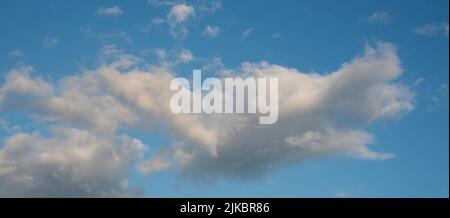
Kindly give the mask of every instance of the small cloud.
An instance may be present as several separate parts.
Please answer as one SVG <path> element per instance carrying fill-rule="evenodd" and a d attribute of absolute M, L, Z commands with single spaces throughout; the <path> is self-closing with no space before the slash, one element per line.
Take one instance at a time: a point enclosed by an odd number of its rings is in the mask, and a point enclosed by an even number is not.
<path fill-rule="evenodd" d="M 49 48 L 56 47 L 58 45 L 59 41 L 59 39 L 54 37 L 50 37 L 46 35 L 44 38 L 42 46 L 45 48 Z"/>
<path fill-rule="evenodd" d="M 195 5 L 195 8 L 199 10 L 198 11 L 200 15 L 211 14 L 217 11 L 222 8 L 222 1 L 220 0 L 195 0 L 193 1 L 189 1 L 191 4 Z M 173 7 L 177 5 L 187 2 L 187 1 L 183 0 L 147 0 L 148 4 L 153 6 L 156 7 Z"/>
<path fill-rule="evenodd" d="M 178 55 L 178 58 L 179 62 L 183 63 L 187 63 L 193 60 L 194 59 L 194 55 L 188 50 L 181 50 Z"/>
<path fill-rule="evenodd" d="M 26 57 L 26 54 L 19 49 L 16 49 L 8 53 L 8 56 L 12 58 L 16 58 L 21 59 Z"/>
<path fill-rule="evenodd" d="M 152 5 L 156 7 L 167 6 L 171 6 L 176 5 L 178 1 L 176 0 L 148 0 L 148 4 Z"/>
<path fill-rule="evenodd" d="M 440 23 L 432 23 L 421 26 L 415 28 L 413 32 L 420 35 L 429 36 L 434 36 L 442 34 L 447 36 L 448 38 L 449 30 L 448 23 L 442 22 Z"/>
<path fill-rule="evenodd" d="M 189 32 L 189 31 L 185 26 L 181 25 L 179 26 L 171 26 L 170 29 L 170 35 L 175 39 L 182 40 L 186 38 L 188 36 Z"/>
<path fill-rule="evenodd" d="M 97 14 L 101 15 L 110 16 L 118 16 L 122 14 L 123 14 L 123 10 L 117 6 L 109 7 L 102 7 L 102 6 L 97 9 Z"/>
<path fill-rule="evenodd" d="M 275 33 L 271 36 L 275 39 L 281 39 L 284 37 L 279 33 Z"/>
<path fill-rule="evenodd" d="M 442 84 L 438 90 L 439 93 L 441 94 L 448 95 L 449 91 L 449 89 L 448 84 Z"/>
<path fill-rule="evenodd" d="M 154 17 L 156 18 L 152 18 L 152 20 L 148 24 L 140 26 L 137 26 L 138 29 L 143 32 L 146 33 L 150 32 L 151 29 L 155 27 L 157 27 L 161 25 L 166 22 L 166 20 L 162 18 L 158 17 Z"/>
<path fill-rule="evenodd" d="M 151 22 L 152 26 L 158 26 L 164 23 L 165 21 L 164 19 L 157 17 L 156 17 L 152 19 Z"/>
<path fill-rule="evenodd" d="M 448 84 L 442 84 L 439 88 L 435 89 L 434 93 L 432 95 L 429 99 L 428 110 L 431 111 L 435 111 L 441 106 L 443 101 L 447 100 L 447 104 L 448 104 L 448 100 L 449 90 Z"/>
<path fill-rule="evenodd" d="M 218 36 L 218 35 L 221 31 L 220 27 L 207 25 L 201 35 L 205 37 L 212 38 L 214 38 Z"/>
<path fill-rule="evenodd" d="M 155 48 L 157 49 L 153 49 L 154 54 L 159 61 L 162 65 L 167 65 L 175 66 L 175 65 L 188 63 L 194 60 L 196 58 L 195 57 L 191 51 L 186 49 L 176 50 L 167 50 L 160 48 Z"/>
<path fill-rule="evenodd" d="M 390 15 L 386 12 L 374 12 L 374 13 L 370 15 L 367 19 L 370 23 L 380 23 L 389 24 L 391 21 Z"/>
<path fill-rule="evenodd" d="M 209 62 L 205 64 L 202 68 L 205 71 L 219 71 L 225 68 L 220 57 L 213 57 Z"/>
<path fill-rule="evenodd" d="M 130 44 L 134 41 L 133 40 L 131 36 L 128 32 L 124 31 L 116 32 L 111 32 L 107 33 L 103 32 L 102 33 L 98 31 L 90 24 L 87 25 L 80 28 L 80 32 L 84 35 L 83 39 L 94 39 L 104 44 L 111 43 L 109 42 L 114 41 L 118 39 L 121 39 Z"/>
<path fill-rule="evenodd" d="M 160 61 L 165 61 L 167 58 L 167 54 L 166 50 L 158 48 L 157 48 L 155 49 L 154 50 L 155 54 Z"/>
<path fill-rule="evenodd" d="M 185 23 L 196 16 L 194 7 L 192 6 L 187 5 L 183 3 L 184 4 L 179 4 L 172 7 L 167 15 L 167 21 L 169 25 L 170 33 L 173 37 L 179 39 L 183 39 L 188 35 L 189 31 L 184 24 Z"/>
<path fill-rule="evenodd" d="M 172 7 L 168 15 L 168 20 L 173 23 L 181 23 L 186 21 L 193 17 L 195 17 L 195 11 L 194 7 L 184 4 L 179 4 Z"/>
<path fill-rule="evenodd" d="M 254 29 L 254 27 L 251 27 L 247 29 L 242 33 L 242 37 L 240 38 L 244 39 L 250 36 L 251 32 L 252 33 Z"/>
<path fill-rule="evenodd" d="M 414 82 L 414 86 L 418 86 L 426 80 L 422 77 L 419 78 L 415 80 L 417 81 Z"/>
<path fill-rule="evenodd" d="M 163 7 L 168 8 L 168 12 L 165 19 L 156 19 L 150 24 L 146 27 L 143 28 L 144 32 L 148 32 L 149 27 L 159 25 L 163 23 L 167 23 L 169 30 L 170 35 L 175 39 L 182 40 L 189 35 L 189 24 L 199 20 L 206 15 L 212 14 L 218 10 L 222 7 L 222 0 L 195 0 L 191 1 L 179 0 L 148 0 L 147 3 L 155 7 Z M 203 32 L 202 36 L 212 37 L 210 38 L 216 37 L 219 33 L 218 29 L 211 29 L 212 27 Z"/>
<path fill-rule="evenodd" d="M 215 12 L 221 8 L 222 8 L 222 1 L 220 0 L 202 0 L 204 1 L 199 1 L 198 6 L 198 8 L 201 13 L 211 14 Z"/>

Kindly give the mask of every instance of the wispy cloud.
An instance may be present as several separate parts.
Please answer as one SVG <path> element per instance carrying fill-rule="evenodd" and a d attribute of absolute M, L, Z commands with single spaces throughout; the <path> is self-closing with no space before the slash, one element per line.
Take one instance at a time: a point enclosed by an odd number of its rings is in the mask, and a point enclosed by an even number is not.
<path fill-rule="evenodd" d="M 56 47 L 58 45 L 59 41 L 59 39 L 55 37 L 50 37 L 46 35 L 44 38 L 42 45 L 45 48 L 49 48 Z"/>
<path fill-rule="evenodd" d="M 386 12 L 382 11 L 378 11 L 371 14 L 367 19 L 368 22 L 373 23 L 378 23 L 389 24 L 391 21 L 391 16 Z"/>
<path fill-rule="evenodd" d="M 423 77 L 419 77 L 419 78 L 415 80 L 414 85 L 414 86 L 418 86 L 422 84 L 425 80 Z"/>
<path fill-rule="evenodd" d="M 181 0 L 148 0 L 148 4 L 152 5 L 156 7 L 171 7 L 188 2 L 196 8 L 200 14 L 201 15 L 211 14 L 216 12 L 217 11 L 222 8 L 222 1 L 220 0 L 193 0 L 189 1 Z"/>
<path fill-rule="evenodd" d="M 152 20 L 152 23 L 143 28 L 146 33 L 151 29 L 148 27 L 159 25 L 163 23 L 167 23 L 169 30 L 170 35 L 175 39 L 182 40 L 187 37 L 190 31 L 189 31 L 188 27 L 195 24 L 195 21 L 199 20 L 203 17 L 210 14 L 214 13 L 222 7 L 222 0 L 195 0 L 191 1 L 175 0 L 169 0 L 165 1 L 161 0 L 149 0 L 147 3 L 155 7 L 167 7 L 169 11 L 167 14 L 165 19 Z M 204 32 L 203 36 L 215 37 L 220 32 L 212 26 Z"/>
<path fill-rule="evenodd" d="M 156 18 L 152 18 L 151 23 L 153 26 L 158 26 L 164 23 L 165 21 L 166 20 L 159 17 L 154 17 Z"/>
<path fill-rule="evenodd" d="M 159 48 L 155 48 L 157 49 L 153 49 L 153 51 L 159 61 L 161 65 L 172 68 L 180 64 L 188 63 L 195 60 L 195 56 L 194 55 L 190 50 L 186 49 L 175 49 L 167 51 L 167 50 Z"/>
<path fill-rule="evenodd" d="M 197 3 L 198 6 L 197 7 L 200 13 L 203 14 L 209 14 L 214 13 L 218 10 L 222 8 L 222 1 L 220 0 L 199 0 Z"/>
<path fill-rule="evenodd" d="M 16 49 L 8 53 L 8 56 L 12 58 L 19 58 L 19 59 L 27 57 L 26 56 L 26 55 L 23 51 L 19 49 Z"/>
<path fill-rule="evenodd" d="M 194 55 L 188 50 L 184 49 L 180 51 L 178 55 L 178 60 L 182 63 L 187 63 L 193 60 L 194 59 Z"/>
<path fill-rule="evenodd" d="M 428 109 L 430 111 L 435 111 L 440 108 L 443 102 L 444 102 L 447 104 L 448 104 L 449 88 L 448 84 L 442 84 L 440 87 L 432 91 L 431 95 L 429 96 Z"/>
<path fill-rule="evenodd" d="M 170 33 L 174 38 L 183 39 L 188 35 L 189 31 L 184 24 L 184 23 L 188 21 L 196 16 L 195 12 L 195 8 L 192 6 L 183 3 L 181 4 L 177 4 L 172 7 L 167 15 L 167 21 L 169 25 Z"/>
<path fill-rule="evenodd" d="M 284 37 L 279 33 L 274 33 L 273 35 L 272 33 L 272 38 L 277 39 L 281 39 Z"/>
<path fill-rule="evenodd" d="M 137 29 L 145 33 L 149 33 L 153 28 L 158 27 L 165 23 L 166 21 L 166 20 L 160 17 L 155 17 L 151 19 L 150 23 L 144 25 L 140 25 L 136 26 Z"/>
<path fill-rule="evenodd" d="M 214 38 L 218 36 L 221 31 L 222 30 L 218 27 L 216 26 L 207 25 L 201 35 L 205 37 L 212 38 Z"/>
<path fill-rule="evenodd" d="M 242 33 L 241 38 L 244 39 L 245 39 L 250 36 L 253 31 L 254 31 L 254 27 L 251 27 L 247 29 Z"/>
<path fill-rule="evenodd" d="M 118 6 L 106 7 L 105 7 L 102 6 L 97 9 L 97 14 L 101 15 L 112 16 L 118 16 L 122 14 L 123 14 L 123 10 L 119 7 Z"/>
<path fill-rule="evenodd" d="M 84 35 L 84 39 L 93 39 L 97 40 L 102 43 L 110 43 L 110 41 L 116 40 L 118 39 L 126 41 L 127 43 L 131 43 L 133 42 L 132 38 L 129 33 L 125 31 L 109 32 L 102 32 L 98 31 L 90 24 L 87 25 L 80 28 L 80 32 Z"/>
<path fill-rule="evenodd" d="M 420 35 L 428 36 L 445 35 L 448 37 L 449 33 L 449 26 L 447 22 L 442 22 L 438 23 L 432 23 L 421 26 L 415 28 L 413 32 Z"/>
<path fill-rule="evenodd" d="M 173 6 L 179 3 L 181 1 L 179 0 L 147 0 L 148 4 L 158 7 L 167 6 Z"/>

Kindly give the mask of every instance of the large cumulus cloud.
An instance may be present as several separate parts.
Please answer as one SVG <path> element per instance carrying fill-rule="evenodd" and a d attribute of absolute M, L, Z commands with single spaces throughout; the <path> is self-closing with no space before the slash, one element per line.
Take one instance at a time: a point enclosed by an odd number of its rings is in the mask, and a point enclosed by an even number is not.
<path fill-rule="evenodd" d="M 173 68 L 167 63 L 158 66 L 146 64 L 140 59 L 114 49 L 104 53 L 114 53 L 114 61 L 101 64 L 98 68 L 84 72 L 80 75 L 68 76 L 54 84 L 32 74 L 32 68 L 26 67 L 10 71 L 5 82 L 0 89 L 0 107 L 4 109 L 11 108 L 28 111 L 36 119 L 52 126 L 56 131 L 49 138 L 25 133 L 9 137 L 0 151 L 0 181 L 5 181 L 0 189 L 0 195 L 16 190 L 23 194 L 64 192 L 61 187 L 69 187 L 68 195 L 85 194 L 112 195 L 130 191 L 122 185 L 127 178 L 126 171 L 135 166 L 144 174 L 162 170 L 174 170 L 187 177 L 199 179 L 223 177 L 230 178 L 247 178 L 265 172 L 280 163 L 296 162 L 329 155 L 340 155 L 369 160 L 382 160 L 391 158 L 395 155 L 373 150 L 369 147 L 375 143 L 375 136 L 364 130 L 368 125 L 380 120 L 395 119 L 413 110 L 413 93 L 395 80 L 402 74 L 401 63 L 392 44 L 380 42 L 373 46 L 366 46 L 364 54 L 344 64 L 337 70 L 328 74 L 304 73 L 298 70 L 266 62 L 254 63 L 243 63 L 235 69 L 228 69 L 219 64 L 216 75 L 232 75 L 244 77 L 279 77 L 279 118 L 277 123 L 272 125 L 257 125 L 257 115 L 241 114 L 173 114 L 169 108 L 169 101 L 173 93 L 169 89 L 169 83 L 175 76 Z M 141 142 L 118 132 L 125 132 L 131 129 L 159 133 L 172 136 L 172 144 L 152 153 L 148 159 L 141 158 L 145 151 Z M 49 175 L 57 175 L 53 182 L 45 180 L 38 172 L 44 172 Z M 58 183 L 48 190 L 37 184 Z M 48 155 L 54 164 L 43 161 L 41 153 Z M 23 185 L 14 185 L 13 178 L 24 179 Z M 28 150 L 19 154 L 11 153 L 16 147 Z M 90 154 L 87 159 L 83 154 L 87 149 Z M 118 162 L 112 161 L 116 156 L 120 157 Z M 100 180 L 107 185 L 98 185 Z M 87 165 L 92 167 L 85 172 Z M 54 167 L 61 164 L 65 167 Z"/>
<path fill-rule="evenodd" d="M 135 164 L 145 147 L 139 140 L 130 138 L 128 136 L 102 137 L 82 130 L 69 128 L 59 128 L 53 130 L 52 136 L 48 138 L 36 133 L 29 134 L 23 133 L 15 134 L 7 139 L 4 146 L 0 151 L 0 195 L 15 197 L 21 196 L 62 197 L 70 196 L 75 197 L 98 196 L 131 196 L 138 194 L 139 190 L 128 187 L 129 166 Z"/>
<path fill-rule="evenodd" d="M 220 133 L 215 135 L 219 143 L 214 146 L 218 155 L 213 155 L 195 144 L 187 144 L 182 139 L 180 144 L 174 145 L 170 151 L 161 153 L 185 175 L 190 176 L 194 175 L 198 178 L 222 176 L 245 177 L 263 172 L 279 163 L 297 161 L 328 155 L 336 155 L 340 154 L 362 159 L 375 160 L 382 160 L 392 158 L 394 154 L 372 151 L 368 146 L 375 143 L 375 137 L 363 129 L 375 121 L 397 118 L 414 109 L 412 101 L 414 96 L 407 88 L 395 82 L 402 72 L 401 65 L 394 48 L 391 44 L 380 42 L 374 47 L 367 46 L 363 55 L 355 58 L 336 71 L 325 75 L 303 73 L 296 70 L 265 62 L 257 63 L 244 63 L 236 70 L 226 73 L 247 76 L 268 77 L 279 77 L 279 118 L 277 123 L 265 126 L 257 125 L 252 117 L 244 115 L 229 122 L 222 122 L 231 118 L 224 116 L 215 116 L 220 122 L 210 122 L 216 120 L 210 117 L 204 118 L 207 129 Z"/>

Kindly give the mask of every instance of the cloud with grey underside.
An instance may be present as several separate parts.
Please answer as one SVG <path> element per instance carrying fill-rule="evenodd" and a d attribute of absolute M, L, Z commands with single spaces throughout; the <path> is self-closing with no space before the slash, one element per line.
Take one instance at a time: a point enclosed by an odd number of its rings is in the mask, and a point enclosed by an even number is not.
<path fill-rule="evenodd" d="M 37 74 L 33 66 L 19 66 L 8 71 L 0 88 L 0 110 L 24 114 L 43 128 L 28 132 L 18 130 L 5 137 L 0 148 L 0 196 L 134 196 L 142 192 L 138 188 L 129 185 L 134 170 L 146 176 L 161 171 L 173 171 L 182 177 L 201 181 L 219 178 L 239 179 L 256 178 L 281 164 L 301 162 L 310 159 L 338 155 L 365 160 L 384 160 L 393 158 L 395 154 L 376 150 L 376 136 L 367 131 L 368 127 L 376 122 L 400 118 L 414 109 L 414 94 L 408 87 L 397 82 L 402 74 L 401 62 L 393 45 L 385 42 L 378 42 L 373 45 L 366 45 L 363 53 L 344 63 L 336 70 L 328 74 L 305 73 L 299 70 L 267 62 L 244 62 L 234 68 L 228 68 L 220 63 L 214 69 L 217 76 L 231 75 L 245 77 L 279 78 L 279 121 L 272 125 L 257 125 L 257 114 L 173 114 L 169 108 L 169 101 L 174 92 L 169 90 L 169 82 L 176 77 L 176 61 L 165 60 L 160 64 L 151 64 L 136 56 L 126 53 L 115 46 L 106 46 L 100 51 L 101 62 L 98 66 L 75 75 L 68 75 L 57 81 L 51 81 Z M 130 131 L 156 133 L 170 137 L 171 143 L 153 150 L 152 142 L 133 137 Z"/>

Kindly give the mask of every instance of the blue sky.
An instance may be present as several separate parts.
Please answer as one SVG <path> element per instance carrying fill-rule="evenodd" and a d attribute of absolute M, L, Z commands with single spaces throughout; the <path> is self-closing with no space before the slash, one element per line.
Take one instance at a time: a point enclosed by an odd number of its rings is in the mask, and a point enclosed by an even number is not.
<path fill-rule="evenodd" d="M 448 44 L 448 1 L 190 1 L 39 1 L 5 0 L 0 3 L 0 27 L 2 31 L 0 45 L 0 135 L 3 140 L 0 147 L 0 196 L 111 195 L 137 193 L 145 196 L 168 197 L 448 197 L 449 171 Z M 387 88 L 379 91 L 383 96 L 361 88 L 361 92 L 370 94 L 351 105 L 324 106 L 312 122 L 332 123 L 325 127 L 280 124 L 270 132 L 300 131 L 299 133 L 337 134 L 339 139 L 356 135 L 364 142 L 358 147 L 395 155 L 391 158 L 367 158 L 359 152 L 356 158 L 335 151 L 306 158 L 282 154 L 262 160 L 263 166 L 255 163 L 259 156 L 246 162 L 237 160 L 241 167 L 232 169 L 219 164 L 231 164 L 233 158 L 211 158 L 201 152 L 197 142 L 208 137 L 188 138 L 191 125 L 183 126 L 171 116 L 154 108 L 144 106 L 134 98 L 142 93 L 131 89 L 140 85 L 133 80 L 134 76 L 140 81 L 163 81 L 162 77 L 147 77 L 159 70 L 174 76 L 190 77 L 192 69 L 204 69 L 204 74 L 214 76 L 221 72 L 242 73 L 245 63 L 253 63 L 248 68 L 271 72 L 279 69 L 324 77 L 342 69 L 344 63 L 355 66 L 359 60 L 370 65 L 380 55 L 383 62 L 379 65 L 366 67 L 383 75 L 383 63 L 394 65 L 393 76 L 376 84 Z M 402 108 L 385 117 L 361 112 L 367 99 L 386 100 L 395 95 L 389 106 Z M 96 151 L 84 159 L 77 156 L 91 141 L 107 147 L 90 147 Z M 108 154 L 119 152 L 120 165 L 91 160 L 109 161 Z M 122 142 L 134 144 L 137 154 L 131 157 L 122 146 Z M 40 175 L 52 175 L 59 189 L 48 188 L 45 184 L 50 182 Z M 348 99 L 356 99 L 357 92 L 342 92 L 335 95 L 336 99 L 345 94 Z M 178 158 L 181 151 L 183 155 L 195 152 L 191 163 Z M 118 78 L 118 87 L 108 88 L 97 85 L 110 82 Z M 292 112 L 286 119 L 304 121 L 303 115 Z M 29 149 L 27 155 L 10 151 L 18 148 Z M 132 66 L 113 66 L 121 61 L 132 61 Z M 230 138 L 231 147 L 238 147 L 238 139 Z M 212 165 L 205 174 L 198 165 Z M 54 105 L 66 104 L 64 100 L 73 103 L 61 109 Z M 257 139 L 245 138 L 248 144 L 259 143 Z M 94 178 L 96 166 L 104 175 Z M 155 84 L 142 90 L 162 89 Z M 248 130 L 250 135 L 257 138 L 260 132 Z M 339 114 L 341 108 L 357 112 Z M 367 53 L 368 47 L 376 51 L 373 56 Z M 223 153 L 241 152 L 240 147 Z M 146 73 L 140 75 L 129 73 L 137 70 Z M 364 138 L 368 134 L 374 139 L 369 142 Z M 214 126 L 221 131 L 229 126 Z M 257 145 L 254 149 L 249 155 L 259 152 Z M 22 183 L 14 187 L 17 177 Z M 397 68 L 401 70 L 401 75 L 396 75 Z M 275 145 L 269 149 L 282 149 Z M 92 93 L 85 90 L 97 88 Z"/>

